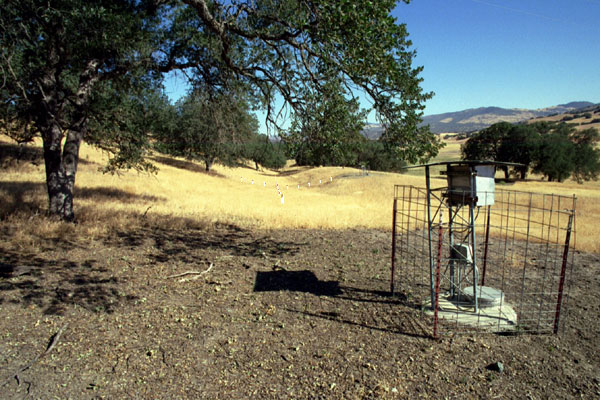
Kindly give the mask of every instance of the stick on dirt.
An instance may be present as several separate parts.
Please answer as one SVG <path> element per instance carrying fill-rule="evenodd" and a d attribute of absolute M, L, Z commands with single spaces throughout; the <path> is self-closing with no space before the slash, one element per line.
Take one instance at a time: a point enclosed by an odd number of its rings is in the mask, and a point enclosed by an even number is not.
<path fill-rule="evenodd" d="M 184 276 L 189 275 L 201 275 L 209 272 L 213 267 L 213 263 L 210 263 L 210 265 L 208 269 L 204 271 L 188 271 L 178 274 L 168 276 L 165 278 L 175 278 Z"/>
<path fill-rule="evenodd" d="M 56 345 L 59 341 L 61 336 L 68 326 L 66 322 L 52 338 L 45 351 L 34 358 L 31 362 L 24 366 L 18 369 L 3 381 L 0 386 L 4 386 L 7 382 L 8 383 L 11 379 L 16 378 L 18 382 L 18 375 L 22 372 L 28 369 L 36 363 L 40 359 L 52 351 L 52 350 Z"/>

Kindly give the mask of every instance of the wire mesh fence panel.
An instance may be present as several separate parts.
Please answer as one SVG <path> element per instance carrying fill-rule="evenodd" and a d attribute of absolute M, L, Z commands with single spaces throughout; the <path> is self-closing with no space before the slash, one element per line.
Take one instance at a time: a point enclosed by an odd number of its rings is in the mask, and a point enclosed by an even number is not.
<path fill-rule="evenodd" d="M 392 291 L 404 297 L 407 304 L 420 310 L 422 317 L 431 327 L 434 336 L 452 333 L 473 331 L 527 333 L 559 333 L 567 315 L 568 295 L 574 252 L 569 250 L 575 240 L 575 218 L 576 199 L 572 197 L 505 190 L 498 190 L 488 194 L 479 192 L 478 196 L 492 196 L 493 200 L 480 207 L 471 199 L 462 200 L 446 188 L 427 189 L 397 184 L 395 188 L 392 269 Z"/>

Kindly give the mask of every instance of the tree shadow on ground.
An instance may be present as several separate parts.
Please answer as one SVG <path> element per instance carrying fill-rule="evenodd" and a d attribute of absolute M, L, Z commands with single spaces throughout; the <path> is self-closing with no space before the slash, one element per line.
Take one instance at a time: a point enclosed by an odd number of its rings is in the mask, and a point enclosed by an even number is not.
<path fill-rule="evenodd" d="M 422 338 L 428 338 L 432 336 L 416 319 L 421 317 L 414 308 L 407 305 L 403 296 L 393 297 L 386 291 L 365 289 L 343 286 L 337 281 L 320 281 L 313 272 L 308 270 L 293 271 L 278 270 L 274 271 L 258 271 L 255 279 L 254 292 L 284 291 L 309 293 L 321 298 L 328 297 L 335 301 L 327 306 L 320 305 L 325 309 L 319 312 L 287 308 L 286 310 L 293 313 L 298 313 L 308 317 L 319 318 L 350 325 L 387 332 Z M 383 313 L 379 312 L 383 306 L 388 307 Z"/>
<path fill-rule="evenodd" d="M 197 263 L 199 252 L 212 249 L 222 251 L 231 256 L 252 257 L 276 257 L 285 255 L 292 256 L 296 254 L 305 243 L 288 242 L 275 239 L 267 235 L 257 237 L 256 233 L 230 225 L 219 225 L 211 227 L 201 226 L 198 221 L 185 218 L 169 218 L 169 221 L 164 221 L 165 226 L 160 222 L 152 224 L 135 231 L 120 231 L 111 237 L 106 239 L 108 245 L 118 245 L 136 249 L 144 246 L 152 248 L 152 253 L 147 255 L 152 263 L 176 262 L 189 263 Z M 168 225 L 182 227 L 175 229 Z"/>
<path fill-rule="evenodd" d="M 39 146 L 35 145 L 4 143 L 0 143 L 0 165 L 4 168 L 17 168 L 24 163 L 29 163 L 36 166 L 44 164 L 43 148 Z M 92 164 L 91 162 L 80 158 L 78 161 L 79 164 Z"/>
<path fill-rule="evenodd" d="M 4 143 L 0 143 L 0 163 L 3 167 L 16 166 L 21 162 L 32 163 L 30 164 L 39 165 L 44 162 L 42 147 L 25 145 Z"/>
<path fill-rule="evenodd" d="M 28 258 L 13 252 L 8 252 L 0 262 L 0 304 L 7 303 L 20 304 L 24 307 L 35 305 L 43 309 L 43 313 L 47 315 L 62 315 L 69 307 L 78 306 L 92 312 L 99 312 L 112 313 L 120 306 L 135 301 L 137 297 L 121 293 L 118 289 L 120 282 L 105 268 L 97 266 L 97 260 L 89 259 L 78 263 L 66 260 L 48 260 L 38 257 Z"/>
<path fill-rule="evenodd" d="M 76 187 L 74 193 L 75 199 L 87 199 L 99 202 L 110 202 L 114 201 L 122 203 L 151 202 L 163 202 L 167 200 L 165 197 L 150 195 L 146 195 L 136 194 L 112 187 L 101 187 L 87 188 L 89 187 L 79 188 Z"/>
<path fill-rule="evenodd" d="M 26 211 L 34 214 L 38 213 L 45 204 L 41 199 L 46 200 L 47 193 L 45 184 L 39 182 L 25 181 L 23 182 L 0 182 L 0 194 L 4 199 L 3 204 L 0 205 L 0 212 L 3 214 L 8 214 L 20 211 Z M 150 202 L 158 202 L 167 200 L 163 197 L 151 195 L 141 195 L 110 187 L 82 188 L 76 188 L 74 192 L 75 202 L 78 199 L 85 199 L 92 200 L 96 202 L 111 202 L 115 201 L 123 203 Z"/>
<path fill-rule="evenodd" d="M 284 171 L 279 172 L 277 175 L 279 177 L 286 177 L 295 175 L 299 173 L 307 171 L 316 167 L 306 166 L 299 166 L 295 165 L 291 167 L 290 167 Z"/>
<path fill-rule="evenodd" d="M 0 195 L 3 200 L 0 206 L 0 212 L 4 215 L 16 212 L 25 211 L 31 214 L 39 213 L 42 204 L 40 199 L 45 193 L 46 187 L 43 183 L 28 181 L 23 182 L 0 182 Z"/>
<path fill-rule="evenodd" d="M 176 168 L 185 170 L 197 173 L 201 173 L 207 175 L 217 177 L 223 177 L 225 176 L 214 171 L 206 171 L 205 167 L 192 161 L 182 160 L 177 159 L 168 157 L 160 156 L 155 156 L 150 158 L 152 161 L 166 165 Z"/>

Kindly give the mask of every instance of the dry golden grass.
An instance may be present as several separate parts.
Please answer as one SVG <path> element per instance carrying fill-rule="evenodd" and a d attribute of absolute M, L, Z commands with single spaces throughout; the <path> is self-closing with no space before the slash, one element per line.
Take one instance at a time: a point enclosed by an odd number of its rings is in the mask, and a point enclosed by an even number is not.
<path fill-rule="evenodd" d="M 208 227 L 218 223 L 232 224 L 249 229 L 307 228 L 344 229 L 363 227 L 391 230 L 394 184 L 424 186 L 423 169 L 404 174 L 372 172 L 365 177 L 359 169 L 335 167 L 312 168 L 289 166 L 279 173 L 267 170 L 258 171 L 249 167 L 228 168 L 217 165 L 212 173 L 204 173 L 200 165 L 189 161 L 156 157 L 159 173 L 152 175 L 129 171 L 116 175 L 105 175 L 97 171 L 105 163 L 105 155 L 84 144 L 81 150 L 81 160 L 76 182 L 75 207 L 78 224 L 63 224 L 48 218 L 29 218 L 33 214 L 42 214 L 47 209 L 43 165 L 7 169 L 0 176 L 0 220 L 17 218 L 23 221 L 16 242 L 32 251 L 47 238 L 57 238 L 61 235 L 82 237 L 88 240 L 108 235 L 112 232 L 136 227 L 149 223 L 161 225 L 167 224 L 171 228 L 191 224 Z M 596 239 L 600 231 L 600 208 L 596 205 L 600 198 L 600 183 L 590 182 L 580 185 L 574 182 L 556 183 L 537 181 L 530 181 L 506 185 L 507 189 L 577 196 L 577 247 L 582 250 L 600 252 L 600 245 Z M 452 142 L 441 153 L 437 160 L 457 159 L 460 151 L 460 143 Z M 276 183 L 285 196 L 283 205 L 277 192 Z M 439 174 L 431 172 L 437 181 Z"/>
<path fill-rule="evenodd" d="M 600 118 L 600 110 L 596 110 L 588 112 L 583 112 L 572 114 L 559 114 L 551 116 L 535 118 L 528 120 L 527 123 L 531 123 L 543 121 L 561 122 L 565 116 L 570 116 L 575 118 L 564 122 L 568 124 L 573 125 L 578 130 L 582 130 L 590 128 L 594 128 L 600 131 L 600 122 L 591 123 L 594 120 Z M 586 118 L 584 114 L 589 114 L 590 116 Z"/>

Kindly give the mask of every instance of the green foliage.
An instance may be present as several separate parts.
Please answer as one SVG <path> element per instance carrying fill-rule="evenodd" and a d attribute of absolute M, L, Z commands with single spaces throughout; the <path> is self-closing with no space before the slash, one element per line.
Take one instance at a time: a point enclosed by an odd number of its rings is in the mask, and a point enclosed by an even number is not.
<path fill-rule="evenodd" d="M 198 14 L 185 19 L 179 14 L 179 20 L 172 26 L 192 26 L 200 20 L 202 29 L 192 36 L 188 34 L 174 36 L 172 49 L 180 52 L 180 57 L 189 60 L 200 60 L 204 68 L 189 70 L 196 80 L 218 85 L 231 78 L 231 74 L 220 74 L 228 70 L 239 80 L 243 81 L 267 110 L 267 120 L 274 126 L 279 126 L 278 113 L 272 106 L 279 95 L 301 120 L 314 109 L 311 97 L 318 93 L 326 93 L 331 79 L 339 79 L 344 87 L 356 94 L 364 94 L 370 98 L 379 120 L 386 128 L 385 147 L 407 161 L 425 160 L 437 154 L 442 143 L 425 128 L 418 128 L 425 102 L 432 94 L 423 92 L 420 86 L 422 68 L 412 68 L 413 53 L 405 25 L 398 23 L 389 15 L 398 1 L 359 2 L 334 0 L 316 1 L 289 0 L 285 1 L 265 0 L 242 4 L 217 1 L 208 3 L 203 0 L 185 0 Z M 343 157 L 338 153 L 334 157 Z M 185 40 L 185 45 L 178 44 Z"/>
<path fill-rule="evenodd" d="M 497 159 L 498 161 L 522 164 L 523 167 L 513 167 L 520 175 L 520 179 L 525 179 L 530 165 L 534 161 L 536 153 L 538 149 L 540 136 L 533 126 L 529 125 L 513 125 L 502 138 L 498 151 Z"/>
<path fill-rule="evenodd" d="M 519 155 L 526 154 L 528 150 L 513 155 L 512 151 L 514 144 L 513 140 L 516 140 L 521 135 L 512 124 L 505 122 L 499 122 L 471 136 L 461 149 L 463 159 L 468 160 L 479 160 L 483 161 L 488 160 L 507 162 L 519 162 Z M 509 179 L 509 168 L 505 166 L 502 167 L 505 174 L 505 179 Z M 521 170 L 522 176 L 526 175 L 527 167 Z"/>
<path fill-rule="evenodd" d="M 512 124 L 505 122 L 499 122 L 471 136 L 467 142 L 461 147 L 462 158 L 465 160 L 490 160 L 499 161 L 500 147 L 504 138 L 512 128 Z"/>
<path fill-rule="evenodd" d="M 152 139 L 170 134 L 173 130 L 176 123 L 175 109 L 161 89 L 153 86 L 131 88 L 125 96 L 121 90 L 114 90 L 107 84 L 97 89 L 91 101 L 96 112 L 90 115 L 88 133 L 85 139 L 89 143 L 105 151 L 109 156 L 109 161 L 103 171 L 112 173 L 121 169 L 134 169 L 144 171 L 154 171 L 157 169 L 146 159 L 153 148 Z"/>
<path fill-rule="evenodd" d="M 540 143 L 539 149 L 534 168 L 534 172 L 542 174 L 547 177 L 549 181 L 557 181 L 561 182 L 570 176 L 574 168 L 575 149 L 568 136 L 561 132 L 553 132 L 543 136 Z"/>
<path fill-rule="evenodd" d="M 133 135 L 115 135 L 115 131 L 103 136 L 90 132 L 90 118 L 105 112 L 120 114 L 119 119 L 135 109 L 126 99 L 119 99 L 114 106 L 126 105 L 127 111 L 109 109 L 111 104 L 101 99 L 114 97 L 113 93 L 119 92 L 121 96 L 138 96 L 136 86 L 144 88 L 156 77 L 151 68 L 159 21 L 149 3 L 113 0 L 97 1 L 64 0 L 60 1 L 7 0 L 0 3 L 0 71 L 3 83 L 0 93 L 2 104 L 2 117 L 9 135 L 19 141 L 28 141 L 37 135 L 42 136 L 50 212 L 66 220 L 73 220 L 73 193 L 81 140 L 89 140 L 108 150 L 116 149 L 118 153 L 113 159 L 115 165 L 130 166 L 143 160 L 143 150 L 134 148 L 135 144 L 145 145 L 147 141 Z M 122 143 L 107 143 L 116 137 L 122 138 Z M 140 125 L 136 122 L 128 125 Z"/>
<path fill-rule="evenodd" d="M 600 135 L 596 129 L 589 128 L 581 131 L 574 130 L 570 132 L 570 139 L 575 148 L 573 178 L 579 183 L 590 180 L 597 180 L 600 172 L 600 151 L 597 147 L 600 140 Z"/>
<path fill-rule="evenodd" d="M 271 141 L 269 137 L 261 134 L 253 137 L 248 143 L 244 144 L 242 153 L 245 158 L 254 162 L 257 170 L 259 169 L 259 165 L 271 169 L 281 169 L 286 165 L 287 159 L 283 143 Z"/>
<path fill-rule="evenodd" d="M 490 160 L 523 164 L 523 167 L 514 167 L 520 174 L 521 179 L 525 179 L 528 168 L 532 167 L 534 172 L 542 174 L 552 181 L 562 181 L 571 176 L 579 182 L 597 178 L 600 171 L 600 151 L 595 148 L 600 138 L 596 129 L 590 129 L 578 131 L 573 126 L 562 123 L 540 122 L 528 125 L 513 125 L 505 122 L 501 122 L 481 131 L 470 138 L 462 147 L 462 159 L 477 160 Z M 506 178 L 509 174 L 508 168 L 505 168 Z"/>
<path fill-rule="evenodd" d="M 358 157 L 358 165 L 366 168 L 370 170 L 385 171 L 402 172 L 407 165 L 405 161 L 397 157 L 392 153 L 386 150 L 384 143 L 377 141 L 366 141 L 363 145 Z"/>
<path fill-rule="evenodd" d="M 358 101 L 354 99 L 347 99 L 341 83 L 338 79 L 331 79 L 322 89 L 321 93 L 313 93 L 308 99 L 310 106 L 304 111 L 299 112 L 294 115 L 290 131 L 283 138 L 290 151 L 290 155 L 295 158 L 298 165 L 332 165 L 355 166 L 357 162 L 357 156 L 362 144 L 365 140 L 360 133 L 364 126 L 365 112 L 360 110 Z"/>
<path fill-rule="evenodd" d="M 75 124 L 80 123 L 81 112 L 90 115 L 98 112 L 90 101 L 92 94 L 100 83 L 111 81 L 111 89 L 128 91 L 127 85 L 139 83 L 139 79 L 149 79 L 147 61 L 150 56 L 153 28 L 157 22 L 148 12 L 144 3 L 135 4 L 125 1 L 88 1 L 66 0 L 53 2 L 30 0 L 2 1 L 0 12 L 1 52 L 0 65 L 4 80 L 2 93 L 4 120 L 14 123 L 27 124 L 36 128 L 25 131 L 18 124 L 12 131 L 16 136 L 40 134 L 44 136 L 49 125 L 55 123 L 65 132 Z"/>
<path fill-rule="evenodd" d="M 532 162 L 537 151 L 539 135 L 538 131 L 531 125 L 515 125 L 505 122 L 499 122 L 483 130 L 472 136 L 463 146 L 461 150 L 463 159 L 468 160 L 490 160 L 502 162 L 522 164 L 522 167 L 514 167 L 512 168 L 520 174 L 521 179 L 525 179 L 529 166 Z M 502 167 L 505 173 L 505 178 L 509 179 L 509 168 L 505 166 Z"/>
<path fill-rule="evenodd" d="M 597 179 L 600 172 L 600 152 L 597 148 L 600 137 L 597 130 L 592 128 L 584 130 L 578 130 L 572 126 L 565 124 L 553 125 L 553 129 L 541 136 L 540 145 L 534 163 L 534 171 L 542 174 L 547 177 L 549 181 L 562 181 L 570 176 L 578 182 Z"/>
<path fill-rule="evenodd" d="M 175 127 L 165 135 L 160 137 L 161 149 L 170 154 L 204 162 L 207 172 L 217 160 L 225 165 L 234 166 L 242 156 L 242 144 L 247 143 L 257 133 L 258 123 L 255 116 L 250 112 L 249 103 L 244 94 L 233 91 L 211 94 L 206 92 L 192 93 L 178 102 L 175 107 L 177 113 Z"/>

